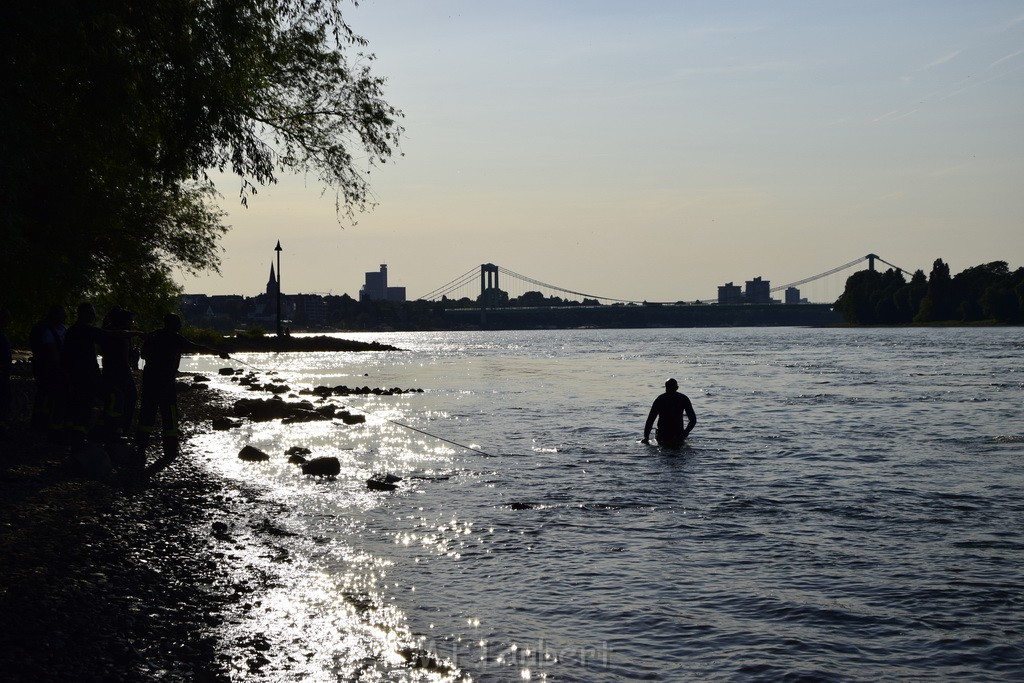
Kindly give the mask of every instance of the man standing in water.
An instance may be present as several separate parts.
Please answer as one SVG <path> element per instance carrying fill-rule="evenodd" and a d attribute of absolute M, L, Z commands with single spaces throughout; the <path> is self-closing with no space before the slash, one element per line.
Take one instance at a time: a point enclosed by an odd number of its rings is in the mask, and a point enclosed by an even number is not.
<path fill-rule="evenodd" d="M 696 416 L 690 400 L 685 394 L 679 393 L 677 380 L 670 378 L 665 383 L 666 392 L 655 399 L 645 425 L 642 443 L 649 443 L 650 434 L 656 417 L 658 421 L 655 439 L 661 447 L 680 448 L 696 422 Z M 688 423 L 684 426 L 683 419 L 685 413 Z"/>

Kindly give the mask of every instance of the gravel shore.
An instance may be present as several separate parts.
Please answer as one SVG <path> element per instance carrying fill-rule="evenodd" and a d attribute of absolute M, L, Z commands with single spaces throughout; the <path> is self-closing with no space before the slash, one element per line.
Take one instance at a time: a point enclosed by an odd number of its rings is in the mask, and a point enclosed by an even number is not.
<path fill-rule="evenodd" d="M 256 673 L 262 665 L 265 642 L 225 651 L 216 634 L 228 610 L 238 611 L 272 578 L 246 569 L 241 558 L 267 541 L 258 529 L 273 529 L 274 506 L 257 491 L 241 489 L 238 483 L 220 480 L 196 463 L 187 437 L 209 428 L 213 417 L 226 413 L 226 404 L 216 392 L 198 388 L 181 393 L 179 402 L 185 431 L 180 458 L 143 485 L 118 475 L 98 481 L 77 475 L 64 452 L 28 430 L 23 414 L 32 383 L 16 377 L 16 403 L 22 417 L 0 440 L 0 677 L 8 681 L 228 681 L 230 671 Z"/>

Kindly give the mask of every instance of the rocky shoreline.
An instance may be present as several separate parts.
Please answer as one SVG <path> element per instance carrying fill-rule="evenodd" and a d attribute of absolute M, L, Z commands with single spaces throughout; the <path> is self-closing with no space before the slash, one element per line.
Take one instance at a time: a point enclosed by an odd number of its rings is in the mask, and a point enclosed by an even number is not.
<path fill-rule="evenodd" d="M 185 436 L 180 457 L 143 487 L 118 476 L 99 481 L 76 475 L 65 452 L 30 431 L 22 419 L 0 439 L 0 670 L 8 681 L 229 681 L 231 672 L 259 672 L 270 644 L 258 639 L 224 648 L 217 631 L 228 615 L 242 612 L 274 577 L 244 561 L 255 553 L 273 553 L 278 508 L 259 491 L 217 478 L 197 462 L 187 437 L 211 429 L 212 421 L 231 412 L 228 403 L 213 390 L 198 387 L 182 392 L 180 402 Z M 22 413 L 30 381 L 15 381 Z"/>
<path fill-rule="evenodd" d="M 399 348 L 375 341 L 364 342 L 323 335 L 307 336 L 284 335 L 280 336 L 269 335 L 255 336 L 237 335 L 224 338 L 216 342 L 217 349 L 230 353 L 249 352 L 351 352 L 374 351 L 399 351 Z"/>

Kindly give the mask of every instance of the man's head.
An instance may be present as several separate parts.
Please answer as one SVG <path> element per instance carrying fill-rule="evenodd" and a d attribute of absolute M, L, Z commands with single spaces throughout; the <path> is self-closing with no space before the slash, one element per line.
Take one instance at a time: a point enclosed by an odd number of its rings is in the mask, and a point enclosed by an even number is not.
<path fill-rule="evenodd" d="M 52 326 L 61 325 L 65 323 L 67 316 L 64 307 L 59 305 L 54 305 L 49 309 L 45 320 L 47 324 Z"/>
<path fill-rule="evenodd" d="M 133 323 L 134 314 L 130 311 L 125 309 L 118 309 L 116 316 L 114 320 L 118 329 L 122 329 L 126 330 L 130 329 Z"/>
<path fill-rule="evenodd" d="M 78 305 L 77 310 L 77 320 L 82 323 L 87 324 L 91 324 L 96 318 L 96 311 L 92 303 L 83 302 Z"/>
<path fill-rule="evenodd" d="M 180 317 L 172 312 L 164 316 L 164 328 L 178 333 L 181 329 L 182 323 Z"/>
<path fill-rule="evenodd" d="M 678 390 L 678 382 L 673 378 L 669 378 L 665 383 L 666 391 L 673 392 Z"/>

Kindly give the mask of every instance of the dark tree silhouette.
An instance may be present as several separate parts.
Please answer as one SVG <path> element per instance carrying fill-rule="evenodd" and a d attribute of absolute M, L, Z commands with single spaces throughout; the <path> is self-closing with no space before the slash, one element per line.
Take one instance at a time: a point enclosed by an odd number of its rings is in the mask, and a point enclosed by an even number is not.
<path fill-rule="evenodd" d="M 932 270 L 929 276 L 927 292 L 914 319 L 915 322 L 930 322 L 954 320 L 953 287 L 949 267 L 941 259 L 937 259 L 933 264 Z"/>
<path fill-rule="evenodd" d="M 243 203 L 283 171 L 309 172 L 334 191 L 341 215 L 369 205 L 366 171 L 396 151 L 400 113 L 383 100 L 383 80 L 371 73 L 372 57 L 341 15 L 342 0 L 36 0 L 8 4 L 0 25 L 5 91 L 0 99 L 0 215 L 3 242 L 0 289 L 18 315 L 30 315 L 50 303 L 105 296 L 136 306 L 173 295 L 173 269 L 215 269 L 219 261 L 218 241 L 225 230 L 209 172 L 214 169 L 235 174 Z"/>
<path fill-rule="evenodd" d="M 837 309 L 847 322 L 855 324 L 897 324 L 943 322 L 969 322 L 987 320 L 1003 323 L 1019 323 L 1024 321 L 1024 267 L 1011 273 L 1006 262 L 998 261 L 969 268 L 952 278 L 948 265 L 938 258 L 934 263 L 930 277 L 926 278 L 922 271 L 916 271 L 908 284 L 898 271 L 890 270 L 885 272 L 859 271 L 848 278 L 844 292 L 836 302 Z"/>

